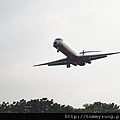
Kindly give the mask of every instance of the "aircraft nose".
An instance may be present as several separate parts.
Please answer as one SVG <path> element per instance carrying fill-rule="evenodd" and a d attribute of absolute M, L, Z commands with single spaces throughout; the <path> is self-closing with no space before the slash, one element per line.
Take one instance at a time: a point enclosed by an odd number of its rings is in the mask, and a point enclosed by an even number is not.
<path fill-rule="evenodd" d="M 57 42 L 54 42 L 53 46 L 55 47 L 57 44 Z"/>

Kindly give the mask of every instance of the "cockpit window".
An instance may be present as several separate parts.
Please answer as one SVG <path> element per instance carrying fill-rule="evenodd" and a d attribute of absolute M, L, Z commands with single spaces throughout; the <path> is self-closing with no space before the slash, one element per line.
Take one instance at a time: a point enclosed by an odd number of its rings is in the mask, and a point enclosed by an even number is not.
<path fill-rule="evenodd" d="M 58 42 L 54 42 L 54 45 L 58 44 L 56 43 Z"/>

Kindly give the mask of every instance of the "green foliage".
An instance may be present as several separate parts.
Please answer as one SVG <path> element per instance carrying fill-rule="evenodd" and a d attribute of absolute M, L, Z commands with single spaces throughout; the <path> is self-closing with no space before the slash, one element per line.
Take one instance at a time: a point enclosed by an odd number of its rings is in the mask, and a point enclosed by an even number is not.
<path fill-rule="evenodd" d="M 99 102 L 95 102 L 94 104 L 86 104 L 82 105 L 86 108 L 83 110 L 83 112 L 88 113 L 120 113 L 120 111 L 119 106 L 118 106 L 113 103 L 111 104 L 112 103 L 108 104 Z"/>
<path fill-rule="evenodd" d="M 112 103 L 108 104 L 99 102 L 95 102 L 92 104 L 84 104 L 82 110 L 81 108 L 77 109 L 76 109 L 71 106 L 67 105 L 68 106 L 58 104 L 53 102 L 53 99 L 49 100 L 47 98 L 43 98 L 41 99 L 37 99 L 29 101 L 27 101 L 23 99 L 19 101 L 15 102 L 15 101 L 11 104 L 8 103 L 10 102 L 4 102 L 1 104 L 0 105 L 0 113 L 120 113 L 119 105 L 118 107 L 116 104 Z"/>

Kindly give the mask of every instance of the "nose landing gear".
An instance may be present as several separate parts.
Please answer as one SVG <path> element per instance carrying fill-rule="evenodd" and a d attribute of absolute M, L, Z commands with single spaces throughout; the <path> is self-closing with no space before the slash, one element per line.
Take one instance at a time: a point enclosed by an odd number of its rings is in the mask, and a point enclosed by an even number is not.
<path fill-rule="evenodd" d="M 59 52 L 59 47 L 57 47 L 57 52 Z"/>

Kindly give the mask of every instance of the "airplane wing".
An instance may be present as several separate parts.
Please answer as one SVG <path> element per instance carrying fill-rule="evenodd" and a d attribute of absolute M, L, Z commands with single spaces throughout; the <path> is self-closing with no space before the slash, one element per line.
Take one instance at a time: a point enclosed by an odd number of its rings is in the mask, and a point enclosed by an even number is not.
<path fill-rule="evenodd" d="M 34 67 L 39 66 L 46 65 L 50 66 L 59 65 L 65 65 L 71 62 L 66 58 L 65 58 L 63 59 L 62 59 L 54 61 L 41 64 L 35 65 L 34 66 Z"/>
<path fill-rule="evenodd" d="M 99 59 L 107 57 L 108 55 L 119 54 L 120 52 L 116 52 L 112 53 L 108 53 L 104 54 L 90 55 L 84 55 L 79 57 L 83 58 L 82 57 L 86 60 L 90 60 L 90 61 Z"/>

